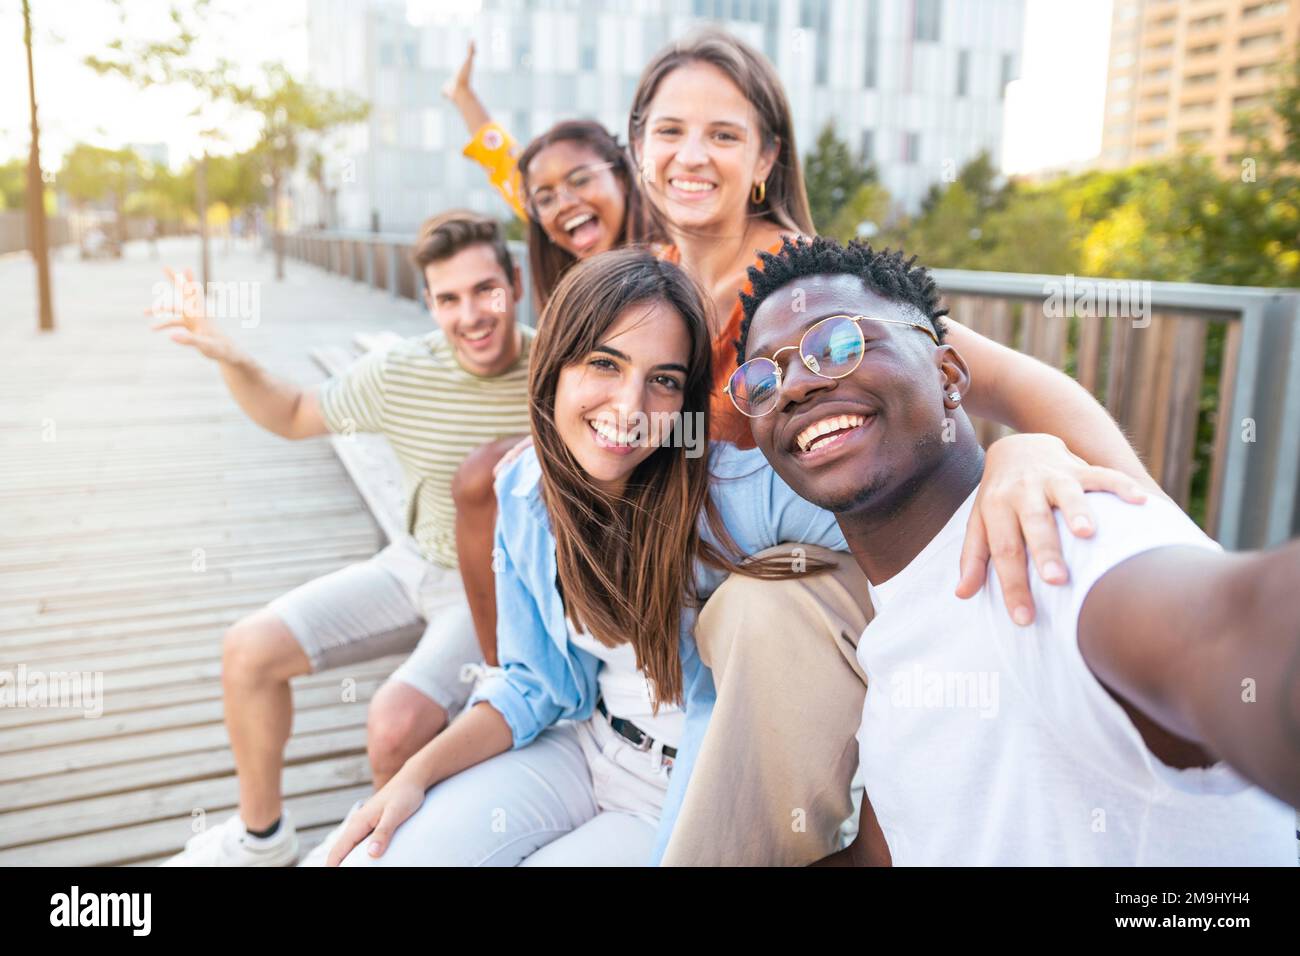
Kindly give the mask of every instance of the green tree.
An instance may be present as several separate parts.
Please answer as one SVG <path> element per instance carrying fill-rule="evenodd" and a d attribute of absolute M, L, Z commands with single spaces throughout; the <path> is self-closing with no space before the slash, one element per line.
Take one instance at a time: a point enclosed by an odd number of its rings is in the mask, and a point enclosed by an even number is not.
<path fill-rule="evenodd" d="M 211 201 L 224 203 L 233 213 L 266 204 L 267 192 L 262 180 L 265 164 L 262 156 L 255 148 L 229 156 L 212 156 L 208 162 L 208 187 Z"/>
<path fill-rule="evenodd" d="M 836 214 L 822 234 L 833 237 L 844 243 L 857 238 L 872 240 L 878 234 L 890 213 L 891 201 L 888 191 L 876 181 L 862 184 Z"/>
<path fill-rule="evenodd" d="M 25 208 L 26 186 L 26 161 L 15 159 L 0 165 L 0 209 L 20 210 Z"/>
<path fill-rule="evenodd" d="M 108 149 L 78 142 L 64 158 L 56 180 L 58 186 L 80 209 L 91 203 L 109 199 L 114 211 L 114 229 L 119 245 L 126 240 L 125 212 L 128 193 L 139 188 L 145 180 L 145 164 L 135 152 L 127 149 Z"/>
<path fill-rule="evenodd" d="M 875 182 L 877 177 L 874 167 L 853 156 L 847 144 L 837 137 L 833 123 L 828 123 L 819 134 L 814 149 L 805 156 L 804 163 L 805 182 L 814 226 L 820 232 L 828 230 L 844 206 L 857 196 L 862 187 Z"/>
<path fill-rule="evenodd" d="M 230 85 L 230 93 L 235 101 L 257 112 L 262 117 L 262 129 L 257 148 L 265 162 L 269 177 L 277 278 L 283 278 L 283 251 L 281 214 L 283 188 L 289 174 L 298 163 L 304 137 L 324 135 L 335 128 L 363 120 L 369 114 L 369 104 L 350 94 L 340 94 L 298 81 L 281 63 L 265 65 L 265 83 L 259 88 Z"/>
<path fill-rule="evenodd" d="M 263 64 L 260 78 L 251 83 L 238 78 L 235 64 L 222 56 L 207 64 L 198 62 L 195 47 L 210 0 L 196 0 L 188 10 L 174 4 L 169 9 L 170 35 L 165 38 L 134 41 L 116 39 L 107 44 L 106 55 L 86 57 L 85 63 L 100 74 L 117 74 L 140 86 L 185 84 L 207 95 L 211 101 L 233 104 L 258 114 L 262 125 L 255 150 L 270 181 L 270 199 L 277 278 L 284 278 L 282 204 L 283 186 L 297 162 L 304 139 L 321 137 L 338 127 L 365 119 L 370 106 L 355 94 L 330 91 L 296 79 L 282 63 Z"/>

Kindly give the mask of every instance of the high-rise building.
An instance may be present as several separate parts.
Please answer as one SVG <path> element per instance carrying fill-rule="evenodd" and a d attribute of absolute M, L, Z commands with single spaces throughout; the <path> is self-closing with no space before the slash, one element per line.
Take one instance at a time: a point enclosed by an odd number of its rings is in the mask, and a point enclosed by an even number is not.
<path fill-rule="evenodd" d="M 791 102 L 799 151 L 805 156 L 825 123 L 835 123 L 839 137 L 877 167 L 882 182 L 902 208 L 915 209 L 928 188 L 983 150 L 999 161 L 1005 86 L 1019 73 L 1023 28 L 1023 0 L 524 0 L 311 0 L 308 21 L 311 77 L 317 84 L 354 91 L 373 104 L 369 120 L 343 143 L 342 158 L 330 159 L 327 196 L 303 179 L 296 186 L 299 221 L 355 229 L 410 230 L 427 214 L 456 204 L 507 217 L 506 205 L 488 187 L 483 173 L 460 155 L 467 136 L 459 117 L 439 91 L 461 62 L 470 37 L 478 43 L 474 84 L 489 111 L 522 143 L 563 118 L 592 117 L 625 138 L 628 108 L 641 71 L 655 51 L 707 24 L 719 25 L 761 50 L 776 66 Z"/>
<path fill-rule="evenodd" d="M 1182 149 L 1195 149 L 1212 158 L 1225 171 L 1238 170 L 1245 141 L 1232 130 L 1238 113 L 1265 105 L 1278 81 L 1278 67 L 1295 56 L 1300 35 L 1300 0 L 1114 0 L 1110 60 L 1100 165 L 1114 167 L 1170 156 Z"/>

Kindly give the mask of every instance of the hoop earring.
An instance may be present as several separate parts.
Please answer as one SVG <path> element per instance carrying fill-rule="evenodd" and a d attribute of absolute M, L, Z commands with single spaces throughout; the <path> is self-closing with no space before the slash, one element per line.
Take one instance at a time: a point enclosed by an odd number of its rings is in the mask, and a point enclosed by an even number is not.
<path fill-rule="evenodd" d="M 766 194 L 766 179 L 756 184 L 751 188 L 751 202 L 755 205 L 760 205 L 764 202 Z"/>

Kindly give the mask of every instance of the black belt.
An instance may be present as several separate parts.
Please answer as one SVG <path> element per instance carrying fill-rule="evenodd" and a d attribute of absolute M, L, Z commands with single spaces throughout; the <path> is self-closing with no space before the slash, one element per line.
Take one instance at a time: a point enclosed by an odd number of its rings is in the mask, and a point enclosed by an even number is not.
<path fill-rule="evenodd" d="M 598 698 L 597 708 L 601 714 L 607 718 L 612 729 L 642 751 L 650 751 L 656 741 L 644 732 L 633 723 L 622 718 L 610 716 L 602 698 Z M 663 746 L 661 753 L 666 760 L 674 760 L 677 753 L 677 748 L 669 746 Z"/>

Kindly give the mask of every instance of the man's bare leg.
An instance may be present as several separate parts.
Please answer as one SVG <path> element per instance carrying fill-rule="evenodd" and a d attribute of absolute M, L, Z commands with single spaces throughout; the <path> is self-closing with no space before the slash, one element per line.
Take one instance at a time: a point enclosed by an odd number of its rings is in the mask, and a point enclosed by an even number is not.
<path fill-rule="evenodd" d="M 281 817 L 284 749 L 291 733 L 293 713 L 290 677 L 311 673 L 311 662 L 287 626 L 274 613 L 263 609 L 234 624 L 226 633 L 223 644 L 222 678 L 225 721 L 236 763 L 240 796 L 239 811 L 246 828 L 259 831 L 272 825 Z"/>

